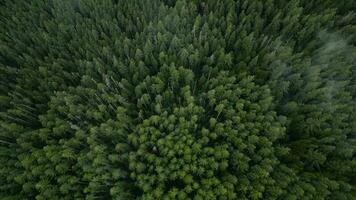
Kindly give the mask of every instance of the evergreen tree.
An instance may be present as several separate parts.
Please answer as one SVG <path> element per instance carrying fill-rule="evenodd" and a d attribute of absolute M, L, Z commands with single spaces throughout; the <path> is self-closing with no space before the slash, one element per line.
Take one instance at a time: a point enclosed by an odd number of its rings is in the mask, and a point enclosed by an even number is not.
<path fill-rule="evenodd" d="M 179 0 L 124 0 L 24 1 L 2 0 L 0 7 L 0 199 L 22 199 L 267 199 L 356 199 L 356 47 L 356 2 L 351 0 L 316 0 L 312 1 L 300 0 L 219 0 L 195 1 Z"/>

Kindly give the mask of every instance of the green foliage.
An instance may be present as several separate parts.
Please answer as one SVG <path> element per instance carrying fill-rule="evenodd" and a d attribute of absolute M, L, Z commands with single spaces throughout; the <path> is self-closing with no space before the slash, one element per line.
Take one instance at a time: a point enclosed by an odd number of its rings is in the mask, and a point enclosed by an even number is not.
<path fill-rule="evenodd" d="M 356 199 L 356 47 L 355 2 L 348 0 L 333 1 L 279 0 L 235 0 L 213 1 L 158 0 L 126 1 L 119 0 L 29 1 L 17 1 L 3 0 L 0 6 L 0 199 L 124 199 L 324 199 Z"/>

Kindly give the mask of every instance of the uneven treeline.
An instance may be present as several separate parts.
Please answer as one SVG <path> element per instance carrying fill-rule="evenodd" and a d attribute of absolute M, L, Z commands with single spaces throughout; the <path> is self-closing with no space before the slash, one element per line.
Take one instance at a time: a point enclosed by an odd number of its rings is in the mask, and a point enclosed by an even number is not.
<path fill-rule="evenodd" d="M 221 199 L 340 200 L 356 198 L 356 36 L 356 0 L 210 0 L 206 1 L 110 0 L 32 0 L 0 1 L 0 199 L 9 200 L 35 199 L 39 200 L 76 199 L 183 199 L 206 200 Z"/>

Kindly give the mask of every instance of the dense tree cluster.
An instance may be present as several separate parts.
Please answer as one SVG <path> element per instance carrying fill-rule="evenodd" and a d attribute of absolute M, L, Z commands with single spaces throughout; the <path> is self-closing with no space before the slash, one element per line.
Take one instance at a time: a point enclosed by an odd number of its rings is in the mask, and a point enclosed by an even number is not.
<path fill-rule="evenodd" d="M 345 200 L 356 198 L 356 0 L 209 0 L 205 1 L 169 0 L 74 0 L 70 1 L 50 0 L 17 1 L 3 0 L 0 6 L 0 199 L 9 200 L 38 199 L 94 199 L 191 199 L 198 200 L 259 199 L 302 200 L 315 199 Z"/>

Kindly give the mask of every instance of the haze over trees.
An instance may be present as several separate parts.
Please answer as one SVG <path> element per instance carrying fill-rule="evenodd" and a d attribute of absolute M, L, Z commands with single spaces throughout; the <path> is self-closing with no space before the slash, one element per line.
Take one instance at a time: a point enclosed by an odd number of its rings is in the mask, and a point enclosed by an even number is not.
<path fill-rule="evenodd" d="M 189 0 L 73 0 L 69 1 L 53 0 L 2 0 L 0 4 L 0 199 L 7 200 L 113 199 L 122 200 L 138 199 L 147 200 L 161 199 L 224 200 L 234 199 L 293 200 L 356 200 L 356 1 L 352 0 Z"/>

